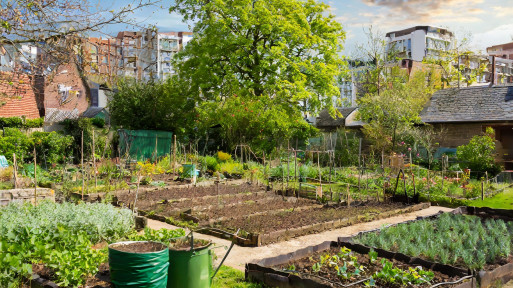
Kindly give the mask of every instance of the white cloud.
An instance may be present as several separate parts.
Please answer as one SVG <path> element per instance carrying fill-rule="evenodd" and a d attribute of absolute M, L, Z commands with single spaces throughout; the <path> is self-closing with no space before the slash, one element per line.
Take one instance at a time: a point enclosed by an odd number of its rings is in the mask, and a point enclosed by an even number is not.
<path fill-rule="evenodd" d="M 494 11 L 494 15 L 497 17 L 511 17 L 513 14 L 513 7 L 505 7 L 495 6 L 493 7 L 492 7 Z"/>
<path fill-rule="evenodd" d="M 475 48 L 484 52 L 486 51 L 486 48 L 495 45 L 502 44 L 510 42 L 513 42 L 513 24 L 508 24 L 502 25 L 488 31 L 483 32 L 474 34 L 472 44 Z"/>

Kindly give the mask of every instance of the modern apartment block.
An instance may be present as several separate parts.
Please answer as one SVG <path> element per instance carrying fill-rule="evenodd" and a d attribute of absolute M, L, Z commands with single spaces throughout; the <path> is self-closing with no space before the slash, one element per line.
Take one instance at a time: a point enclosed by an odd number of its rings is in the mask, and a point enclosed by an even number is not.
<path fill-rule="evenodd" d="M 513 60 L 513 42 L 489 47 L 486 50 L 488 55 L 490 56 L 494 56 L 505 59 Z"/>
<path fill-rule="evenodd" d="M 422 61 L 427 57 L 438 57 L 442 51 L 446 51 L 454 47 L 454 36 L 452 32 L 446 29 L 429 26 L 415 26 L 404 30 L 394 31 L 386 33 L 387 49 L 387 53 L 395 52 L 398 57 L 405 59 L 410 59 L 416 61 Z"/>

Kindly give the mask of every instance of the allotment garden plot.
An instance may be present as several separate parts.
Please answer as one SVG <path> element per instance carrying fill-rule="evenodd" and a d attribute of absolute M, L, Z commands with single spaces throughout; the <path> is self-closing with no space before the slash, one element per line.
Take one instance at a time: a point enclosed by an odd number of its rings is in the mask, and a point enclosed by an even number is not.
<path fill-rule="evenodd" d="M 400 203 L 367 201 L 356 201 L 352 203 L 334 204 L 326 205 L 312 199 L 281 196 L 271 191 L 266 191 L 265 187 L 247 184 L 239 185 L 230 185 L 221 184 L 205 187 L 194 187 L 175 189 L 166 189 L 154 191 L 146 191 L 139 194 L 136 201 L 135 192 L 118 195 L 119 204 L 133 207 L 134 203 L 140 213 L 149 217 L 178 226 L 194 228 L 201 232 L 221 237 L 228 237 L 227 231 L 232 234 L 238 231 L 237 243 L 246 246 L 258 246 L 281 241 L 294 237 L 310 234 L 351 225 L 360 222 L 382 218 L 426 208 L 430 204 L 407 205 Z"/>

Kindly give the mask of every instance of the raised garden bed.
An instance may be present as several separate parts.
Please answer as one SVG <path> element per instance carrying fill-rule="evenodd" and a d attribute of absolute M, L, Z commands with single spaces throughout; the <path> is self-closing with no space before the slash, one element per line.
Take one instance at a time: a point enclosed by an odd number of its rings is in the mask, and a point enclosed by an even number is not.
<path fill-rule="evenodd" d="M 201 212 L 195 213 L 189 213 L 187 216 L 202 226 L 215 224 L 225 220 L 231 220 L 239 218 L 254 217 L 258 215 L 275 214 L 282 212 L 286 212 L 290 209 L 297 211 L 301 210 L 302 211 L 317 208 L 322 208 L 322 205 L 318 204 L 314 201 L 306 199 L 299 199 L 291 197 L 283 197 L 275 196 L 273 197 L 262 198 L 258 199 L 245 201 L 223 206 L 215 206 L 210 209 L 206 209 Z"/>
<path fill-rule="evenodd" d="M 138 202 L 143 201 L 154 201 L 169 200 L 167 201 L 182 199 L 186 198 L 189 199 L 208 196 L 226 195 L 230 195 L 244 193 L 251 193 L 264 191 L 263 187 L 255 185 L 244 184 L 240 185 L 228 185 L 220 184 L 218 185 L 203 187 L 197 187 L 191 186 L 180 188 L 156 189 L 148 191 L 139 191 Z M 134 202 L 136 193 L 133 191 L 117 194 L 118 200 L 119 201 L 126 204 Z"/>
<path fill-rule="evenodd" d="M 266 284 L 270 287 L 363 287 L 430 287 L 435 284 L 459 281 L 463 282 L 466 275 L 457 269 L 449 269 L 441 273 L 442 267 L 434 267 L 440 269 L 432 269 L 420 265 L 416 259 L 405 256 L 400 259 L 393 259 L 372 250 L 357 251 L 347 247 L 346 243 L 328 241 L 321 244 L 309 247 L 287 254 L 264 259 L 254 263 L 246 263 L 246 279 Z M 441 287 L 454 287 L 460 284 L 446 284 Z"/>
<path fill-rule="evenodd" d="M 465 287 L 491 287 L 498 283 L 506 283 L 513 279 L 513 214 L 509 210 L 469 207 L 460 207 L 450 213 L 441 213 L 437 215 L 418 219 L 417 221 L 409 221 L 381 229 L 360 233 L 354 237 L 339 238 L 339 242 L 348 242 L 347 246 L 362 247 L 357 249 L 369 249 L 373 247 L 380 253 L 390 258 L 403 257 L 407 255 L 418 257 L 420 263 L 427 265 L 450 265 L 477 277 L 475 282 Z"/>
<path fill-rule="evenodd" d="M 153 211 L 163 216 L 175 216 L 187 210 L 196 211 L 202 211 L 222 206 L 221 207 L 249 201 L 254 201 L 275 196 L 271 193 L 263 191 L 261 192 L 254 192 L 234 194 L 228 194 L 216 196 L 208 196 L 193 198 L 187 198 L 171 200 L 158 200 L 138 199 L 137 204 L 137 209 L 148 212 Z M 127 204 L 118 201 L 119 205 Z"/>
<path fill-rule="evenodd" d="M 357 223 L 390 217 L 398 214 L 421 210 L 430 207 L 429 203 L 425 203 L 409 206 L 398 203 L 361 203 L 359 207 L 328 207 L 300 210 L 296 210 L 292 209 L 275 213 L 267 213 L 244 217 L 238 217 L 218 222 L 209 227 L 204 228 L 199 231 L 223 238 L 227 235 L 219 230 L 232 231 L 241 230 L 240 237 L 236 238 L 236 243 L 243 246 L 260 246 L 289 239 L 296 237 L 352 225 Z"/>

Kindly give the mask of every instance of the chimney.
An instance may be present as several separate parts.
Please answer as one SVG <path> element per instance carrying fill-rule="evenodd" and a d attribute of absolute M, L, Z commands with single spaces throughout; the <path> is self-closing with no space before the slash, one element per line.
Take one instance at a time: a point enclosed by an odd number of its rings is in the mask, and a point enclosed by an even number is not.
<path fill-rule="evenodd" d="M 491 56 L 492 58 L 492 70 L 490 87 L 494 87 L 492 86 L 496 85 L 496 68 L 495 70 L 496 64 L 496 60 L 495 56 Z"/>

